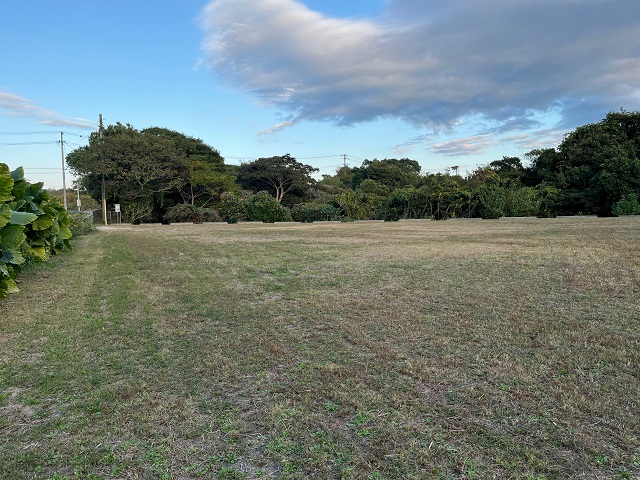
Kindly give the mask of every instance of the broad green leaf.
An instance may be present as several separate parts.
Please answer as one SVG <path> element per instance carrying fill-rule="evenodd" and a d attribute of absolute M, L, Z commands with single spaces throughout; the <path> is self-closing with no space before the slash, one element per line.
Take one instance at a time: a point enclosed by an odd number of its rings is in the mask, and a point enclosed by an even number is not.
<path fill-rule="evenodd" d="M 0 298 L 5 297 L 9 294 L 15 293 L 19 292 L 19 290 L 16 283 L 13 279 L 9 277 L 0 278 Z"/>
<path fill-rule="evenodd" d="M 71 231 L 68 227 L 63 225 L 64 226 L 60 226 L 59 238 L 63 240 L 65 240 L 69 239 L 73 236 Z"/>
<path fill-rule="evenodd" d="M 22 243 L 26 240 L 26 236 L 24 233 L 24 227 L 20 225 L 5 225 L 0 231 L 0 247 L 5 250 L 11 250 L 19 248 Z"/>
<path fill-rule="evenodd" d="M 55 217 L 58 215 L 58 211 L 52 206 L 49 203 L 45 202 L 41 202 L 40 204 L 41 208 L 45 213 Z"/>
<path fill-rule="evenodd" d="M 38 217 L 31 225 L 33 229 L 37 231 L 46 229 L 51 227 L 54 223 L 54 217 L 48 214 L 45 214 Z"/>
<path fill-rule="evenodd" d="M 32 213 L 24 212 L 16 212 L 14 211 L 10 218 L 9 223 L 16 225 L 26 225 L 34 221 L 38 216 Z"/>
<path fill-rule="evenodd" d="M 0 263 L 7 265 L 11 264 L 16 265 L 20 265 L 24 264 L 26 260 L 20 251 L 16 249 L 11 250 L 7 250 L 2 252 L 0 259 Z"/>
<path fill-rule="evenodd" d="M 13 213 L 12 209 L 7 205 L 6 204 L 1 206 L 0 207 L 0 228 L 4 227 L 9 221 Z"/>
<path fill-rule="evenodd" d="M 10 170 L 7 164 L 3 163 L 0 163 L 0 175 L 10 175 Z"/>
<path fill-rule="evenodd" d="M 26 196 L 26 192 L 29 185 L 28 181 L 23 180 L 15 181 L 15 178 L 13 188 L 11 194 L 17 199 L 22 199 Z"/>
<path fill-rule="evenodd" d="M 18 199 L 14 201 L 9 203 L 9 206 L 15 211 L 20 211 L 22 208 L 26 203 L 27 202 L 23 199 Z"/>
<path fill-rule="evenodd" d="M 11 194 L 14 184 L 14 180 L 8 175 L 0 175 L 0 204 L 13 199 L 13 197 Z"/>
<path fill-rule="evenodd" d="M 24 169 L 23 167 L 19 167 L 10 173 L 11 176 L 15 182 L 23 181 L 24 179 Z"/>
<path fill-rule="evenodd" d="M 26 195 L 38 199 L 38 201 L 48 200 L 49 196 L 45 189 L 43 191 L 44 182 L 39 182 L 34 184 L 30 184 L 26 190 Z"/>
<path fill-rule="evenodd" d="M 61 226 L 60 225 L 57 219 L 54 219 L 54 222 L 50 228 L 51 234 L 55 235 L 59 235 Z"/>
<path fill-rule="evenodd" d="M 47 255 L 46 250 L 44 246 L 31 246 L 26 248 L 24 253 L 29 257 L 37 258 L 39 260 L 43 261 L 43 262 L 47 260 Z"/>
<path fill-rule="evenodd" d="M 19 292 L 19 288 L 18 288 L 16 283 L 14 279 L 9 278 L 7 282 L 8 288 L 7 290 L 9 294 L 15 293 Z"/>

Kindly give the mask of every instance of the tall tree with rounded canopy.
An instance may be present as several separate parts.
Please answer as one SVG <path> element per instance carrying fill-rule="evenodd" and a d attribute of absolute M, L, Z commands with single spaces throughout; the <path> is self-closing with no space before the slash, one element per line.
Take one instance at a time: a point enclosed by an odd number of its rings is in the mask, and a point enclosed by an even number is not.
<path fill-rule="evenodd" d="M 316 182 L 310 175 L 319 169 L 301 163 L 289 154 L 284 155 L 266 158 L 260 158 L 252 162 L 243 164 L 237 169 L 237 181 L 244 188 L 255 192 L 268 191 L 277 201 L 281 203 L 286 194 L 296 193 L 298 197 L 303 197 Z"/>
<path fill-rule="evenodd" d="M 167 129 L 155 127 L 139 131 L 130 125 L 117 124 L 108 126 L 104 131 L 101 139 L 97 132 L 91 134 L 88 145 L 70 152 L 66 158 L 67 163 L 81 178 L 81 184 L 93 198 L 100 199 L 102 179 L 104 175 L 105 190 L 108 204 L 120 203 L 131 212 L 138 211 L 139 220 L 160 220 L 167 209 L 178 203 L 199 204 L 233 186 L 233 175 L 228 172 L 223 159 L 217 151 L 200 140 Z"/>

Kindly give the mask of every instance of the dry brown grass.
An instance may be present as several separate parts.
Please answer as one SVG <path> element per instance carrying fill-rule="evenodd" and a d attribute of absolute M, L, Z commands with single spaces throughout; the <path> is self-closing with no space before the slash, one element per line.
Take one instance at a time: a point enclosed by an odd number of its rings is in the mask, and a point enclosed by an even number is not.
<path fill-rule="evenodd" d="M 4 302 L 0 331 L 0 473 L 3 478 L 547 478 L 632 478 L 640 474 L 639 420 L 640 218 L 561 218 L 451 221 L 361 222 L 355 223 L 134 226 L 110 227 L 79 241 L 76 250 L 53 269 L 33 271 L 22 292 Z M 41 300 L 43 287 L 53 293 Z"/>

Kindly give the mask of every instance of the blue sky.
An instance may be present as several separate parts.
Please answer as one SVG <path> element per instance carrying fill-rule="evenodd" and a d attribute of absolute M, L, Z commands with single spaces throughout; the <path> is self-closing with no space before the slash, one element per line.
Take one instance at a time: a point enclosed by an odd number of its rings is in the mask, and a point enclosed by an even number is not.
<path fill-rule="evenodd" d="M 54 188 L 62 185 L 60 131 L 64 131 L 66 152 L 86 143 L 86 135 L 97 128 L 99 113 L 106 123 L 130 123 L 137 128 L 161 126 L 203 139 L 232 164 L 287 153 L 320 169 L 320 174 L 333 174 L 347 153 L 350 166 L 357 166 L 366 158 L 411 158 L 419 161 L 424 172 L 437 172 L 456 165 L 461 173 L 506 155 L 520 156 L 534 148 L 557 146 L 563 134 L 621 108 L 632 111 L 640 109 L 640 3 L 635 0 L 305 0 L 139 0 L 85 1 L 16 0 L 5 2 L 2 9 L 0 84 L 0 161 L 14 168 L 23 164 L 30 179 Z"/>

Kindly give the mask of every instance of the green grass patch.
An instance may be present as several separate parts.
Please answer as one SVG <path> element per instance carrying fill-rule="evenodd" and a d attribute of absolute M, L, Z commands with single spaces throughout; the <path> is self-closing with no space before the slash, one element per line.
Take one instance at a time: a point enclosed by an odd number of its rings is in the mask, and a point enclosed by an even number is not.
<path fill-rule="evenodd" d="M 587 218 L 308 224 L 223 224 L 109 227 L 77 240 L 74 252 L 25 273 L 21 291 L 0 303 L 0 479 L 216 478 L 237 479 L 278 478 L 402 479 L 493 478 L 636 478 L 640 473 L 639 376 L 640 219 L 634 218 Z"/>

